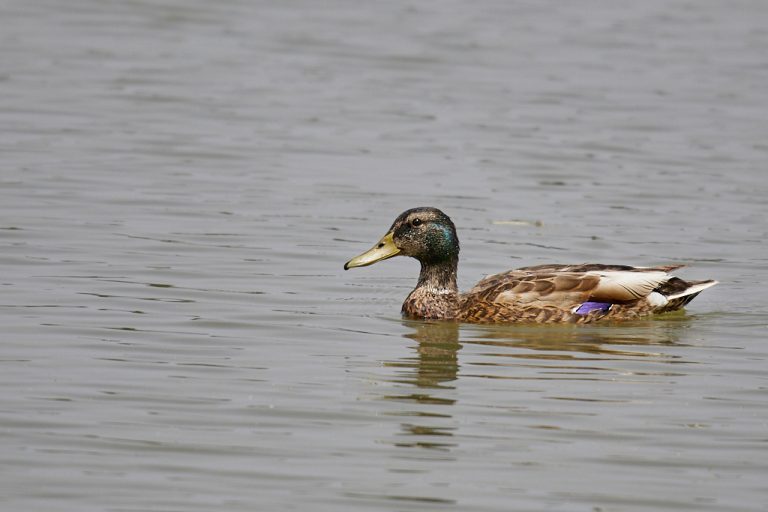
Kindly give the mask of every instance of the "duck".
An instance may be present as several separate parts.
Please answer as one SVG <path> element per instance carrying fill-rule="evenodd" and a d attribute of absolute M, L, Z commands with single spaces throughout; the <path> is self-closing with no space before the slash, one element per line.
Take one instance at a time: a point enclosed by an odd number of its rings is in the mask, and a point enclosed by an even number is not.
<path fill-rule="evenodd" d="M 598 322 L 631 320 L 681 309 L 705 289 L 719 283 L 715 280 L 686 281 L 670 273 L 685 265 L 669 265 L 646 267 L 592 263 L 578 264 L 546 264 L 519 268 L 487 276 L 465 293 L 460 293 L 456 284 L 460 246 L 455 225 L 448 215 L 435 207 L 416 207 L 400 213 L 384 236 L 370 249 L 346 262 L 344 270 L 367 266 L 397 256 L 407 256 L 419 260 L 421 268 L 416 286 L 403 303 L 401 311 L 403 317 L 416 320 L 443 320 L 472 323 L 567 323 L 584 324 Z"/>

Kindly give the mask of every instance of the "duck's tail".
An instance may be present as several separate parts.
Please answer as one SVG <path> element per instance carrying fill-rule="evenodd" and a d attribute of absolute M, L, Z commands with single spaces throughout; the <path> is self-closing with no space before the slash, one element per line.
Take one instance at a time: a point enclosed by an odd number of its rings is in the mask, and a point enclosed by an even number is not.
<path fill-rule="evenodd" d="M 676 277 L 674 277 L 669 280 L 657 288 L 651 295 L 657 295 L 654 297 L 649 297 L 649 302 L 657 301 L 657 306 L 656 311 L 658 313 L 677 310 L 685 306 L 689 303 L 700 293 L 704 290 L 717 284 L 717 280 L 685 281 Z"/>

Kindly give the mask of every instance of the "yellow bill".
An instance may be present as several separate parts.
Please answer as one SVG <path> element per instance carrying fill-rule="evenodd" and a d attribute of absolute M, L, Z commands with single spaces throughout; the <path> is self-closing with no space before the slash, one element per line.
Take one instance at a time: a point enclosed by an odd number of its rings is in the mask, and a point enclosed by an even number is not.
<path fill-rule="evenodd" d="M 393 232 L 390 231 L 375 245 L 371 249 L 348 261 L 344 266 L 345 271 L 351 268 L 366 266 L 392 257 L 400 253 L 400 249 L 397 248 L 393 240 Z"/>

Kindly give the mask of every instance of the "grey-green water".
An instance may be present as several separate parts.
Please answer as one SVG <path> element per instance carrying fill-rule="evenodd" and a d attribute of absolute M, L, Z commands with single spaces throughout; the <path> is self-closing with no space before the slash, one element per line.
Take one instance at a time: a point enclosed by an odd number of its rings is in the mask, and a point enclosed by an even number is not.
<path fill-rule="evenodd" d="M 756 511 L 768 509 L 768 292 L 768 168 L 768 5 L 764 2 L 362 2 L 46 1 L 6 0 L 0 7 L 0 504 L 1 510 L 67 511 L 349 510 Z M 379 239 L 399 211 L 418 205 L 437 205 L 454 218 L 463 244 L 459 283 L 465 290 L 486 273 L 545 262 L 688 263 L 683 277 L 720 279 L 682 314 L 619 326 L 570 327 L 435 325 L 400 320 L 399 307 L 419 272 L 415 261 L 398 259 L 344 273 L 341 264 Z"/>

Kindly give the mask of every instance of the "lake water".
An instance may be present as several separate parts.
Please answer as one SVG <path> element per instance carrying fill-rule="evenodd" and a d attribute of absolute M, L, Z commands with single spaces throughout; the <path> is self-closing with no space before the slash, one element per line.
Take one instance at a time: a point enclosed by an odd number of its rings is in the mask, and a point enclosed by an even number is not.
<path fill-rule="evenodd" d="M 538 2 L 346 2 L 6 0 L 0 8 L 0 323 L 0 508 L 4 511 L 509 511 L 760 511 L 768 509 L 768 86 L 768 2 L 758 1 Z M 403 258 L 344 273 L 342 263 L 374 244 L 401 210 L 420 205 L 439 206 L 456 221 L 462 244 L 459 284 L 465 290 L 486 274 L 538 263 L 690 264 L 681 277 L 721 280 L 680 314 L 629 324 L 570 327 L 428 324 L 400 319 L 400 303 L 415 283 L 419 264 Z"/>

